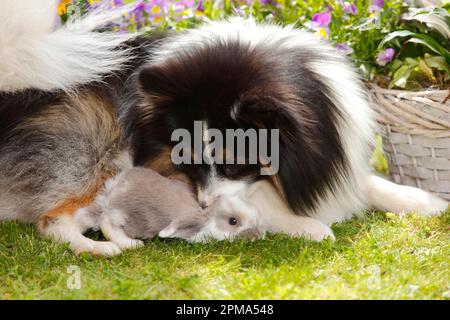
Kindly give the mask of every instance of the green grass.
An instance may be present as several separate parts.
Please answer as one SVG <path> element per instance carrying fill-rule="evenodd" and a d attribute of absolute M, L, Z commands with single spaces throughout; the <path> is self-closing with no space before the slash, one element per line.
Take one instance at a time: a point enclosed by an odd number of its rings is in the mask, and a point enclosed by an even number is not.
<path fill-rule="evenodd" d="M 317 243 L 275 235 L 259 241 L 216 242 L 207 244 L 190 244 L 177 240 L 165 241 L 157 240 L 148 242 L 144 248 L 111 258 L 93 257 L 89 255 L 75 257 L 65 245 L 59 245 L 43 239 L 38 235 L 34 226 L 10 222 L 0 224 L 0 298 L 9 299 L 196 299 L 414 299 L 448 299 L 450 295 L 450 226 L 450 211 L 441 216 L 429 219 L 417 216 L 402 216 L 380 213 L 370 215 L 364 220 L 354 220 L 333 226 L 337 239 L 335 243 L 329 242 Z M 81 290 L 72 290 L 67 288 L 68 273 L 67 268 L 72 265 L 79 266 L 81 274 Z"/>

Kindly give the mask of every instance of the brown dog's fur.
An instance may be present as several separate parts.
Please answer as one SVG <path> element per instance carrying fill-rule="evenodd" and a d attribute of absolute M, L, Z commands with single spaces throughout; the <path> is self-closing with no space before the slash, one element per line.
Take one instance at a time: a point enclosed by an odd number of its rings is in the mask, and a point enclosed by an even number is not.
<path fill-rule="evenodd" d="M 72 214 L 77 208 L 85 206 L 91 202 L 97 191 L 107 179 L 115 175 L 119 169 L 113 160 L 125 149 L 121 127 L 118 122 L 111 100 L 104 95 L 85 90 L 80 95 L 73 97 L 62 94 L 54 98 L 51 102 L 41 106 L 29 116 L 19 121 L 7 134 L 0 145 L 0 168 L 2 176 L 0 183 L 0 209 L 11 208 L 10 215 L 28 221 L 35 221 L 43 217 L 55 217 L 62 214 Z M 12 95 L 5 95 L 0 102 L 7 104 L 9 99 L 14 99 Z M 35 107 L 35 100 L 29 107 Z"/>

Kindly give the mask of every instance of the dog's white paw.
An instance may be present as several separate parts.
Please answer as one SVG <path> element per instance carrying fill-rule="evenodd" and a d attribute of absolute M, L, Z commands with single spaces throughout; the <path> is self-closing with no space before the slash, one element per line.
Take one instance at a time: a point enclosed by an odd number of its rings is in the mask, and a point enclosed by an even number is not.
<path fill-rule="evenodd" d="M 299 222 L 298 230 L 290 234 L 299 237 L 303 237 L 306 239 L 314 241 L 320 241 L 324 240 L 328 238 L 334 241 L 335 237 L 333 232 L 331 228 L 323 223 L 317 220 L 312 218 L 303 217 L 299 218 L 300 224 Z"/>
<path fill-rule="evenodd" d="M 86 252 L 90 253 L 94 255 L 105 256 L 113 256 L 118 255 L 122 252 L 120 248 L 114 243 L 109 241 L 94 241 L 90 240 L 92 241 L 87 241 L 81 245 L 74 246 L 72 247 L 73 251 L 77 254 L 82 254 L 80 253 Z"/>
<path fill-rule="evenodd" d="M 335 237 L 333 232 L 331 228 L 322 223 L 319 224 L 321 225 L 313 226 L 315 227 L 309 229 L 305 232 L 304 237 L 310 240 L 316 241 L 320 241 L 330 238 L 333 242 L 335 239 Z"/>
<path fill-rule="evenodd" d="M 107 241 L 102 242 L 98 241 L 97 243 L 96 241 L 92 252 L 94 255 L 113 256 L 118 255 L 122 252 L 121 250 L 115 243 Z"/>
<path fill-rule="evenodd" d="M 144 242 L 140 240 L 136 239 L 131 239 L 124 239 L 118 242 L 116 240 L 115 243 L 119 248 L 123 250 L 132 249 L 136 249 L 144 246 Z"/>

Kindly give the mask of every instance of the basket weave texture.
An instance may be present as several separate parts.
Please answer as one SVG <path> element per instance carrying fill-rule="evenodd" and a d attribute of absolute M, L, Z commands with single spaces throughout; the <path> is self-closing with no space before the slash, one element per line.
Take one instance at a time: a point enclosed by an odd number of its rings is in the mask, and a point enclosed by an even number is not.
<path fill-rule="evenodd" d="M 395 183 L 417 187 L 434 193 L 445 199 L 450 200 L 450 101 L 449 96 L 450 90 L 439 90 L 415 92 L 383 89 L 372 85 L 370 89 L 370 100 L 373 108 L 377 114 L 377 119 L 380 125 L 380 132 L 383 138 L 385 152 L 388 158 L 390 173 Z"/>

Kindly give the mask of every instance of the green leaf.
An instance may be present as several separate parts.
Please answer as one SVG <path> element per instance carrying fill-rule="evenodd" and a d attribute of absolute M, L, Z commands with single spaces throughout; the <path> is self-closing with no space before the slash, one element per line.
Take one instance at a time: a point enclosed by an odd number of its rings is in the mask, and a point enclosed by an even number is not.
<path fill-rule="evenodd" d="M 398 59 L 395 59 L 392 63 L 391 70 L 396 70 L 402 66 L 403 65 L 403 61 Z"/>
<path fill-rule="evenodd" d="M 433 29 L 442 35 L 444 39 L 448 39 L 450 36 L 450 15 L 445 9 L 439 8 L 433 8 L 431 9 L 410 9 L 410 14 L 404 17 L 405 20 L 414 20 L 418 21 L 427 25 L 427 27 Z"/>
<path fill-rule="evenodd" d="M 439 54 L 445 58 L 446 60 L 450 62 L 450 52 L 443 47 L 432 38 L 428 36 L 422 34 L 420 38 L 414 37 L 409 39 L 408 42 L 416 43 L 424 45 L 431 49 L 433 51 Z"/>
<path fill-rule="evenodd" d="M 415 66 L 405 64 L 395 71 L 393 78 L 389 86 L 391 89 L 394 85 L 401 88 L 405 88 L 406 85 L 409 77 L 411 73 Z"/>
<path fill-rule="evenodd" d="M 379 44 L 379 48 L 384 46 L 387 43 L 397 38 L 402 37 L 411 37 L 407 42 L 418 43 L 426 46 L 435 52 L 442 56 L 450 63 L 450 52 L 441 45 L 432 37 L 428 35 L 419 33 L 416 33 L 406 30 L 399 31 L 393 32 L 387 35 Z"/>
<path fill-rule="evenodd" d="M 426 55 L 424 59 L 425 63 L 431 68 L 434 68 L 442 71 L 446 71 L 449 72 L 449 66 L 444 58 L 440 56 L 434 56 Z"/>
<path fill-rule="evenodd" d="M 376 142 L 374 151 L 372 156 L 370 160 L 370 164 L 373 168 L 379 172 L 385 173 L 388 174 L 389 170 L 388 166 L 388 162 L 383 150 L 383 143 L 382 138 L 378 133 L 375 138 L 375 142 Z"/>
<path fill-rule="evenodd" d="M 388 34 L 380 43 L 378 47 L 380 49 L 387 43 L 391 41 L 396 38 L 401 37 L 405 37 L 414 35 L 415 33 L 412 32 L 407 30 L 402 30 L 400 31 L 396 31 Z"/>
<path fill-rule="evenodd" d="M 429 79 L 434 80 L 435 80 L 432 69 L 427 65 L 423 59 L 420 59 L 418 64 L 419 68 L 419 70 L 425 74 Z"/>
<path fill-rule="evenodd" d="M 412 58 L 408 57 L 406 58 L 405 59 L 405 63 L 410 65 L 412 66 L 416 66 L 418 65 L 418 61 Z"/>

